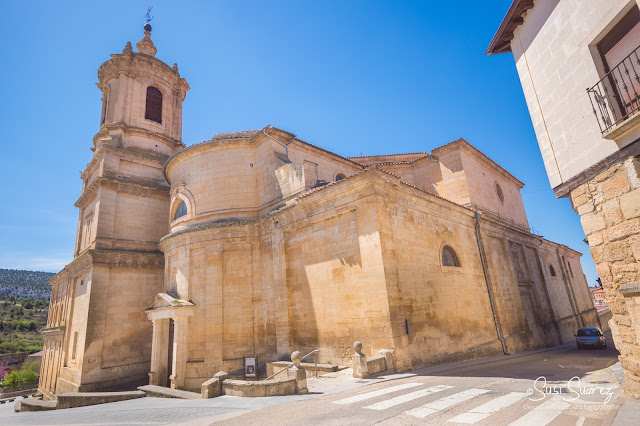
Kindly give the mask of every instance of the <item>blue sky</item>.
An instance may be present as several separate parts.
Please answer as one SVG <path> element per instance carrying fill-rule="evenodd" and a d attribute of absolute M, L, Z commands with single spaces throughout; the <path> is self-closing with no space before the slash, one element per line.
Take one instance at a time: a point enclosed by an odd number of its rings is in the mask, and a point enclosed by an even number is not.
<path fill-rule="evenodd" d="M 582 264 L 590 286 L 597 276 L 579 220 L 567 199 L 556 199 L 548 182 L 511 53 L 488 57 L 484 53 L 512 0 L 484 2 L 386 1 L 165 1 L 154 1 L 153 39 L 158 49 L 157 57 L 171 65 L 176 61 L 191 87 L 184 104 L 183 139 L 187 146 L 210 138 L 214 133 L 259 128 L 269 124 L 294 132 L 300 138 L 345 156 L 427 151 L 463 136 L 526 184 L 522 193 L 530 224 L 537 233 L 584 253 Z M 96 87 L 98 67 L 113 53 L 120 53 L 129 39 L 134 44 L 141 38 L 147 1 L 114 0 L 107 2 L 76 1 L 52 2 L 1 2 L 0 7 L 0 36 L 3 41 L 3 60 L 0 69 L 0 114 L 3 133 L 0 175 L 5 189 L 0 201 L 0 268 L 58 271 L 72 259 L 78 212 L 74 205 L 81 192 L 80 172 L 91 159 L 92 138 L 99 129 L 101 93 Z"/>

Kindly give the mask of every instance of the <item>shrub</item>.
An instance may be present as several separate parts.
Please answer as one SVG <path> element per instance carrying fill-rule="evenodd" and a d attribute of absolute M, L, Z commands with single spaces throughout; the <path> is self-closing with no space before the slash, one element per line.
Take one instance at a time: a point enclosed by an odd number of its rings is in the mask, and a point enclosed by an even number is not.
<path fill-rule="evenodd" d="M 26 362 L 19 371 L 14 371 L 10 373 L 6 376 L 2 382 L 2 386 L 7 388 L 11 387 L 15 387 L 28 385 L 37 383 L 38 379 L 39 372 L 40 366 L 40 362 Z"/>

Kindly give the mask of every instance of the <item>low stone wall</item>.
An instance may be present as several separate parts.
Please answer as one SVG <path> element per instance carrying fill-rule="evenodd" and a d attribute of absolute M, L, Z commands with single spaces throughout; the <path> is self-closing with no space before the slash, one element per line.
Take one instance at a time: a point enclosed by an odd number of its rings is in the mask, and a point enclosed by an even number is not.
<path fill-rule="evenodd" d="M 598 313 L 598 318 L 600 323 L 600 327 L 603 332 L 606 332 L 610 330 L 609 325 L 609 321 L 612 319 L 613 315 L 610 309 L 608 308 L 604 308 L 606 309 L 599 310 Z"/>
<path fill-rule="evenodd" d="M 231 380 L 224 380 L 222 384 L 223 393 L 230 396 L 247 397 L 258 397 L 282 395 L 296 394 L 296 380 L 293 376 L 288 378 L 257 381 Z"/>
<path fill-rule="evenodd" d="M 376 374 L 387 370 L 386 361 L 385 356 L 381 356 L 373 358 L 367 359 L 367 369 L 369 374 Z"/>
<path fill-rule="evenodd" d="M 0 388 L 0 399 L 21 396 L 25 396 L 37 393 L 37 383 L 29 385 L 7 388 Z"/>
<path fill-rule="evenodd" d="M 291 364 L 291 362 L 283 361 L 277 361 L 275 362 L 267 362 L 266 365 L 267 371 L 266 375 L 268 377 Z M 325 374 L 338 371 L 348 367 L 341 367 L 336 365 L 328 364 L 317 364 L 318 374 L 319 376 Z M 307 377 L 315 377 L 315 363 L 301 363 L 301 367 L 305 370 Z M 285 377 L 288 375 L 286 370 L 277 375 L 276 378 Z"/>

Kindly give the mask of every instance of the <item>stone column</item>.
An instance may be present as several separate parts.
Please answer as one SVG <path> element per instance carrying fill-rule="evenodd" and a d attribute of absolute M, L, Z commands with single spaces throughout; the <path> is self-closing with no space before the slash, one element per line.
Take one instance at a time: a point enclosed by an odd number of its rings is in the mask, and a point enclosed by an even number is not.
<path fill-rule="evenodd" d="M 184 316 L 174 318 L 173 358 L 172 375 L 170 376 L 171 382 L 171 388 L 176 389 L 180 389 L 184 388 L 185 375 L 187 356 L 187 343 L 188 317 Z"/>
<path fill-rule="evenodd" d="M 289 377 L 295 377 L 296 381 L 296 387 L 298 393 L 307 393 L 308 391 L 307 387 L 306 372 L 300 365 L 302 358 L 302 354 L 298 351 L 294 351 L 291 355 L 291 359 L 294 364 L 294 366 L 289 369 Z"/>
<path fill-rule="evenodd" d="M 168 335 L 168 331 L 169 319 L 152 319 L 153 326 L 152 343 L 151 371 L 149 373 L 149 384 L 153 385 L 166 386 L 167 371 Z"/>
<path fill-rule="evenodd" d="M 367 357 L 362 352 L 362 343 L 357 340 L 354 344 L 354 349 L 356 353 L 352 356 L 353 366 L 353 378 L 364 378 L 368 376 Z"/>

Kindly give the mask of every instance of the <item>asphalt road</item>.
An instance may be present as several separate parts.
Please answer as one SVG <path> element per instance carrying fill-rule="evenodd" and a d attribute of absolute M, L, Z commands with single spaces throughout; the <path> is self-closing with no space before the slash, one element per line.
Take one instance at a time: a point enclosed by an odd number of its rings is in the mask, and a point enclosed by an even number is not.
<path fill-rule="evenodd" d="M 156 398 L 145 398 L 106 404 L 45 412 L 13 413 L 13 404 L 0 404 L 0 425 L 109 424 L 127 425 L 158 424 L 208 425 L 216 422 L 235 425 L 285 425 L 318 424 L 322 425 L 413 424 L 454 424 L 461 421 L 470 424 L 505 425 L 519 420 L 526 425 L 610 425 L 621 401 L 618 382 L 607 367 L 617 362 L 617 353 L 609 336 L 609 348 L 603 351 L 593 350 L 578 351 L 574 345 L 523 356 L 503 357 L 489 363 L 481 361 L 453 369 L 433 368 L 363 380 L 352 379 L 347 369 L 329 378 L 311 379 L 308 384 L 313 394 L 257 398 L 245 398 L 226 396 L 203 400 L 187 400 Z M 557 395 L 536 391 L 544 387 L 541 381 L 534 382 L 540 377 L 546 377 L 548 388 L 556 387 Z M 567 383 L 573 376 L 581 379 L 581 387 L 575 381 L 570 385 L 577 393 L 567 390 Z M 612 394 L 607 402 L 608 394 L 600 394 L 600 390 Z"/>
<path fill-rule="evenodd" d="M 619 385 L 609 367 L 617 362 L 617 352 L 610 338 L 607 350 L 578 350 L 575 346 L 484 364 L 435 373 L 417 370 L 415 376 L 366 386 L 349 391 L 308 400 L 263 408 L 225 421 L 225 425 L 299 425 L 303 424 L 338 425 L 368 425 L 372 424 L 395 425 L 423 424 L 548 425 L 610 425 L 621 402 Z"/>

